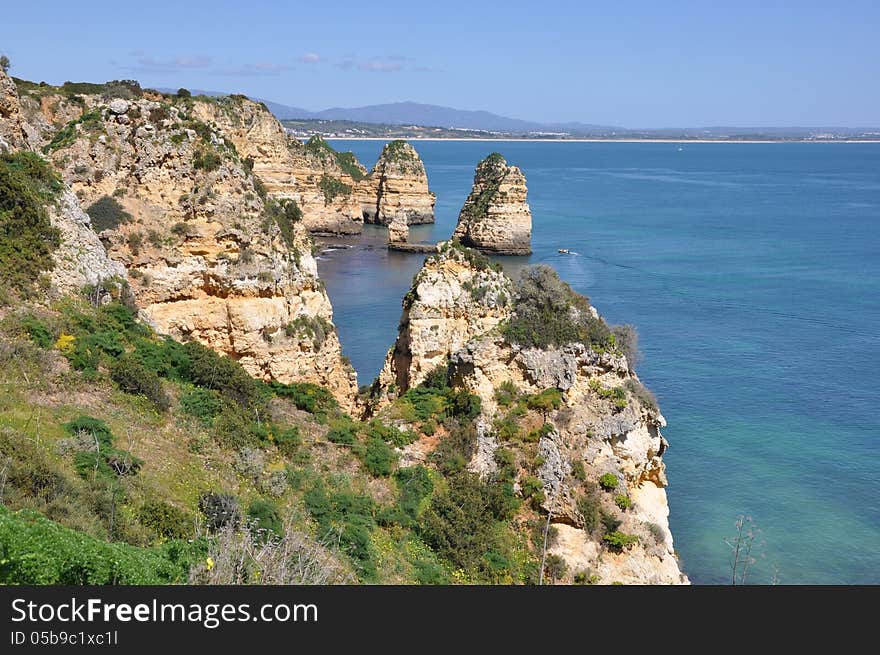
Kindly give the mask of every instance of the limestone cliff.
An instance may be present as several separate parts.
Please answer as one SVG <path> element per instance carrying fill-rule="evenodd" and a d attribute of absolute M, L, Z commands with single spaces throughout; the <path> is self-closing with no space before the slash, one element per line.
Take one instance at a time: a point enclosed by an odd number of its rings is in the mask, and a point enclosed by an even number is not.
<path fill-rule="evenodd" d="M 584 298 L 576 295 L 547 268 L 540 272 L 555 284 L 548 296 L 561 289 L 568 307 L 558 307 L 564 318 L 591 328 L 581 341 L 535 345 L 553 334 L 565 334 L 552 317 L 534 315 L 549 324 L 522 327 L 527 310 L 523 282 L 515 284 L 498 270 L 487 270 L 475 252 L 447 246 L 436 256 L 428 258 L 405 301 L 399 336 L 374 387 L 374 397 L 385 399 L 420 384 L 431 370 L 447 366 L 448 385 L 480 396 L 480 415 L 475 419 L 476 441 L 468 468 L 485 478 L 496 479 L 502 467 L 513 471 L 515 488 L 533 503 L 520 509 L 521 522 L 550 522 L 548 554 L 558 556 L 566 567 L 558 582 L 687 584 L 678 565 L 669 528 L 665 468 L 661 458 L 668 445 L 659 430 L 666 424 L 651 394 L 643 388 L 608 326 Z M 433 442 L 425 437 L 405 449 L 404 458 L 408 464 L 428 461 Z M 544 303 L 542 290 L 531 300 Z"/>
<path fill-rule="evenodd" d="M 91 225 L 91 219 L 83 210 L 77 197 L 69 188 L 65 188 L 48 208 L 48 213 L 52 226 L 58 229 L 60 238 L 59 245 L 53 254 L 54 266 L 48 277 L 50 284 L 49 295 L 55 297 L 78 290 L 88 285 L 94 285 L 108 278 L 126 278 L 126 272 L 123 266 L 109 258 L 105 249 Z M 30 150 L 31 136 L 38 140 L 38 131 L 28 127 L 16 84 L 0 69 L 0 151 Z"/>
<path fill-rule="evenodd" d="M 477 165 L 473 187 L 461 210 L 453 237 L 465 245 L 496 254 L 511 255 L 526 255 L 531 253 L 531 212 L 527 202 L 527 190 L 525 176 L 517 166 L 509 166 L 501 154 L 492 153 Z"/>
<path fill-rule="evenodd" d="M 352 177 L 367 174 L 353 158 L 348 171 L 343 170 L 338 154 L 317 136 L 305 144 L 289 137 L 280 123 L 264 106 L 243 96 L 236 95 L 217 98 L 199 98 L 193 105 L 194 115 L 204 121 L 217 125 L 221 133 L 233 143 L 242 158 L 252 162 L 254 172 L 263 183 L 270 197 L 294 199 L 303 213 L 303 223 L 311 232 L 331 234 L 356 234 L 362 231 L 363 219 L 359 201 L 354 191 L 355 181 Z M 351 161 L 343 157 L 342 164 Z"/>
<path fill-rule="evenodd" d="M 396 140 L 386 144 L 376 164 L 368 176 L 357 186 L 365 222 L 389 225 L 397 214 L 402 214 L 410 225 L 434 222 L 435 195 L 429 191 L 427 175 L 423 164 L 415 148 L 406 141 Z"/>
<path fill-rule="evenodd" d="M 0 70 L 0 153 L 6 152 L 24 147 L 26 143 L 26 136 L 23 130 L 22 113 L 18 94 L 14 83 L 4 71 Z"/>
<path fill-rule="evenodd" d="M 356 388 L 356 375 L 343 360 L 329 302 L 311 253 L 311 241 L 295 207 L 264 198 L 259 180 L 218 126 L 196 118 L 198 101 L 172 103 L 160 95 L 134 93 L 127 99 L 91 94 L 78 96 L 79 116 L 68 123 L 46 131 L 47 115 L 33 107 L 35 130 L 43 130 L 43 153 L 53 162 L 91 215 L 91 228 L 99 235 L 113 261 L 125 267 L 142 316 L 159 331 L 183 340 L 197 340 L 239 361 L 254 376 L 282 381 L 308 381 L 328 387 L 345 407 L 350 407 Z M 70 100 L 43 95 L 39 107 L 66 106 Z"/>
<path fill-rule="evenodd" d="M 512 284 L 506 276 L 477 253 L 447 243 L 441 245 L 439 253 L 428 258 L 414 280 L 412 288 L 405 298 L 397 340 L 389 352 L 379 378 L 379 388 L 388 389 L 393 385 L 400 393 L 421 383 L 429 372 L 446 362 L 449 354 L 464 346 L 469 339 L 489 331 L 509 315 L 509 303 L 512 297 Z"/>

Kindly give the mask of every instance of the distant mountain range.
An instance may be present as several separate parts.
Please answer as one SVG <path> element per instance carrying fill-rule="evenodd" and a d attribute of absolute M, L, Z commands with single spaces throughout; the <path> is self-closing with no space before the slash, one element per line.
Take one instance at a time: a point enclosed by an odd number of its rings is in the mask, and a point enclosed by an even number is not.
<path fill-rule="evenodd" d="M 627 128 L 578 122 L 544 123 L 511 118 L 480 110 L 466 110 L 413 102 L 398 102 L 350 108 L 335 107 L 319 111 L 312 111 L 271 101 L 253 98 L 264 103 L 279 120 L 329 120 L 392 125 L 406 125 L 438 127 L 454 129 L 522 134 L 539 133 L 548 134 L 564 132 L 573 135 L 601 135 L 616 134 L 649 135 L 653 137 L 672 136 L 683 136 L 694 138 L 728 135 L 742 137 L 752 135 L 764 135 L 782 138 L 787 137 L 797 138 L 814 134 L 858 135 L 878 131 L 877 127 L 736 127 L 732 126 L 648 128 Z M 227 93 L 190 89 L 192 95 L 222 96 Z M 159 88 L 164 93 L 175 93 L 177 89 Z"/>

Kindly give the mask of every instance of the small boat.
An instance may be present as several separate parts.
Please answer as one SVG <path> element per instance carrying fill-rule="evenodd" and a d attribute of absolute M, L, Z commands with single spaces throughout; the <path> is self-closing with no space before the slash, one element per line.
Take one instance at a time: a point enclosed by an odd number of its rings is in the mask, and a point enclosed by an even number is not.
<path fill-rule="evenodd" d="M 571 254 L 571 251 L 568 249 L 559 249 L 558 252 L 562 254 Z"/>

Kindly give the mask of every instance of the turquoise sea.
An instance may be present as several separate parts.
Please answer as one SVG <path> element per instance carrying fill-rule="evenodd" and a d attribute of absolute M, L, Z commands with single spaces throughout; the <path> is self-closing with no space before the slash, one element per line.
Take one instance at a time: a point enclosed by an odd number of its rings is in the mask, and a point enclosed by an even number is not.
<path fill-rule="evenodd" d="M 449 237 L 471 184 L 475 163 L 495 149 L 526 172 L 533 218 L 533 256 L 499 260 L 514 274 L 523 263 L 548 262 L 578 291 L 587 295 L 610 322 L 636 324 L 644 356 L 638 374 L 656 393 L 669 424 L 664 433 L 672 445 L 665 457 L 669 479 L 670 523 L 684 569 L 695 583 L 723 583 L 729 580 L 728 551 L 722 540 L 732 534 L 737 514 L 749 514 L 761 531 L 763 556 L 748 581 L 767 584 L 777 570 L 779 582 L 790 584 L 880 583 L 880 420 L 877 381 L 880 353 L 880 144 L 695 144 L 638 143 L 416 142 L 437 199 L 437 223 L 413 229 L 411 239 L 435 240 Z M 424 257 L 386 252 L 384 228 L 368 227 L 362 238 L 327 240 L 352 247 L 322 254 L 318 264 L 333 303 L 343 345 L 365 385 L 373 379 L 394 339 L 403 296 Z M 335 141 L 336 149 L 352 151 L 371 168 L 383 144 L 376 141 Z M 564 247 L 578 255 L 557 254 Z"/>

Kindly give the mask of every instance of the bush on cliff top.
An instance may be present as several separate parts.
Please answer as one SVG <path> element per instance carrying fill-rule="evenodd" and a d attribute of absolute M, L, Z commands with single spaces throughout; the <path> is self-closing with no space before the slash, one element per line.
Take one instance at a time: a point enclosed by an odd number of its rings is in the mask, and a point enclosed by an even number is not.
<path fill-rule="evenodd" d="M 590 309 L 588 299 L 573 291 L 569 285 L 560 279 L 555 271 L 547 265 L 537 265 L 524 269 L 517 283 L 513 315 L 502 329 L 504 336 L 511 342 L 524 347 L 549 348 L 560 347 L 573 342 L 579 342 L 604 348 L 614 346 L 614 338 L 608 325 L 600 318 L 594 317 Z"/>
<path fill-rule="evenodd" d="M 43 273 L 54 268 L 53 254 L 60 243 L 60 233 L 51 224 L 46 205 L 53 201 L 62 188 L 61 181 L 45 161 L 35 154 L 26 152 L 0 155 L 0 292 L 4 288 L 25 297 L 31 296 L 41 282 Z"/>

